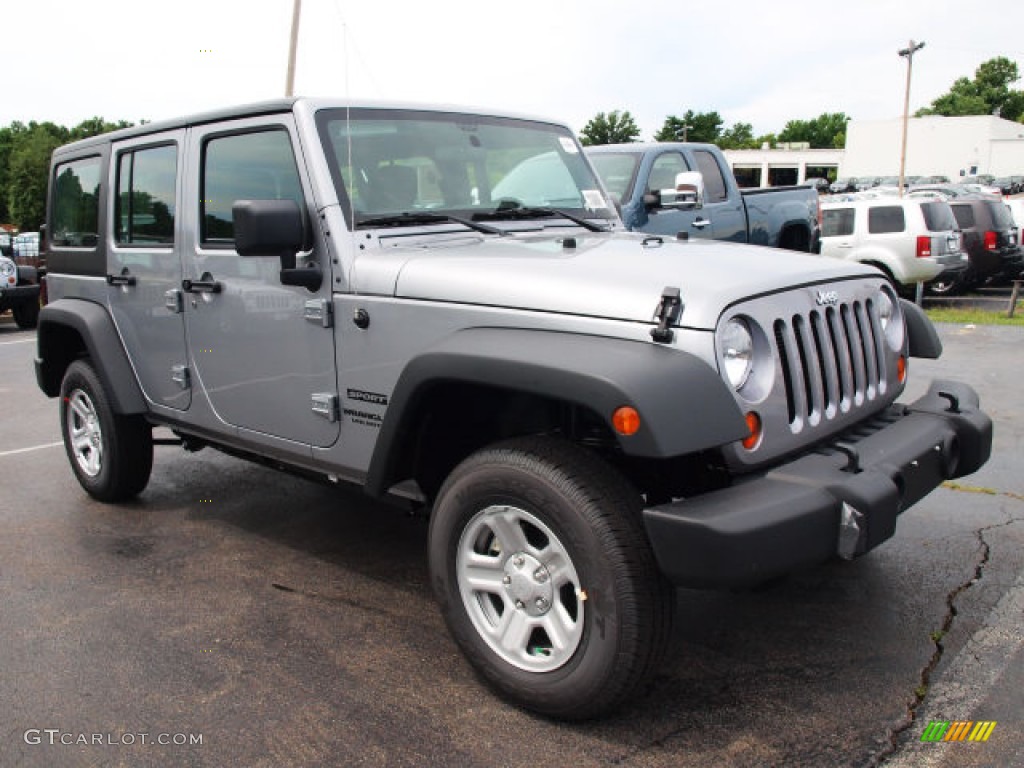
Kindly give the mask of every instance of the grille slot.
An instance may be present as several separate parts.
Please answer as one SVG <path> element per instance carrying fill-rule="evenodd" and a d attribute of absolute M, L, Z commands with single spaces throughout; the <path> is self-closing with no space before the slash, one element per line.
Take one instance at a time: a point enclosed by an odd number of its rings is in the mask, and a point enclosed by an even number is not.
<path fill-rule="evenodd" d="M 871 301 L 855 301 L 822 310 L 815 309 L 778 319 L 774 322 L 773 330 L 785 388 L 790 430 L 795 433 L 811 428 L 873 401 L 886 391 L 884 341 L 879 321 Z"/>

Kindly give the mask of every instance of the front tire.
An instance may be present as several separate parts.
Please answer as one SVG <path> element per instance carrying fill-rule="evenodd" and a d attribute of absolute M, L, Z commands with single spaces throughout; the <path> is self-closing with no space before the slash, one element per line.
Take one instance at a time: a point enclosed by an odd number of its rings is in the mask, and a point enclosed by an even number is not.
<path fill-rule="evenodd" d="M 27 330 L 35 328 L 37 324 L 40 310 L 40 305 L 38 300 L 30 302 L 24 302 L 16 305 L 12 308 L 12 312 L 15 322 L 19 329 Z"/>
<path fill-rule="evenodd" d="M 148 483 L 152 467 L 153 447 L 151 428 L 141 417 L 117 415 L 112 409 L 98 375 L 87 360 L 77 360 L 69 366 L 62 381 L 60 411 L 62 436 L 71 467 L 84 490 L 99 501 L 118 502 L 132 498 L 142 491 Z"/>
<path fill-rule="evenodd" d="M 429 539 L 430 567 L 433 585 L 450 631 L 474 668 L 494 689 L 518 706 L 549 716 L 577 720 L 603 715 L 637 692 L 658 667 L 668 646 L 676 593 L 658 571 L 641 523 L 641 498 L 617 472 L 595 456 L 573 444 L 542 438 L 525 438 L 504 442 L 477 452 L 457 467 L 443 484 L 432 514 Z"/>

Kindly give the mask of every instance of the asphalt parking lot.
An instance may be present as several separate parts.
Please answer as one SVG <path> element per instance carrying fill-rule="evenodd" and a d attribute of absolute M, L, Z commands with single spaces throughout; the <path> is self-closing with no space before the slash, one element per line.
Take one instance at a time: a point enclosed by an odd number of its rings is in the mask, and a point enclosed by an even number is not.
<path fill-rule="evenodd" d="M 910 396 L 918 395 L 930 377 L 960 377 L 975 385 L 997 426 L 993 458 L 977 475 L 937 491 L 903 516 L 895 538 L 861 561 L 830 564 L 747 592 L 679 592 L 679 618 L 669 659 L 644 698 L 610 720 L 572 725 L 549 722 L 509 707 L 482 688 L 448 637 L 426 579 L 426 521 L 396 506 L 371 503 L 357 491 L 317 485 L 206 450 L 193 455 L 171 447 L 158 448 L 152 482 L 136 502 L 112 507 L 91 501 L 75 482 L 60 444 L 56 405 L 37 390 L 31 367 L 35 335 L 0 320 L 0 525 L 0 766 L 541 766 L 999 766 L 1024 765 L 1024 471 L 1023 329 L 940 326 L 946 353 L 940 361 L 914 361 Z M 921 735 L 930 720 L 996 721 L 985 743 L 921 743 Z"/>

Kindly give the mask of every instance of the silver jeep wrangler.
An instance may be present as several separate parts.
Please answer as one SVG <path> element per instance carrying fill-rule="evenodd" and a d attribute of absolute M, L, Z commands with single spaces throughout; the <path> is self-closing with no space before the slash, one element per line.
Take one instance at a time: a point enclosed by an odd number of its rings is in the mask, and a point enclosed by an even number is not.
<path fill-rule="evenodd" d="M 57 400 L 67 456 L 82 487 L 96 499 L 117 503 L 142 492 L 151 473 L 154 425 L 169 427 L 188 450 L 208 446 L 307 475 L 359 483 L 374 497 L 396 492 L 421 499 L 431 516 L 428 547 L 432 583 L 453 636 L 480 675 L 511 702 L 549 716 L 576 719 L 603 714 L 643 687 L 669 645 L 675 585 L 717 587 L 750 584 L 835 557 L 856 558 L 892 536 L 898 515 L 947 479 L 974 472 L 990 455 L 991 425 L 971 387 L 939 381 L 917 402 L 897 405 L 913 356 L 938 357 L 942 346 L 926 317 L 872 268 L 763 248 L 628 233 L 568 127 L 536 119 L 458 110 L 298 99 L 261 104 L 129 129 L 64 146 L 53 155 L 48 208 L 50 304 L 39 315 L 37 378 L 42 391 Z"/>

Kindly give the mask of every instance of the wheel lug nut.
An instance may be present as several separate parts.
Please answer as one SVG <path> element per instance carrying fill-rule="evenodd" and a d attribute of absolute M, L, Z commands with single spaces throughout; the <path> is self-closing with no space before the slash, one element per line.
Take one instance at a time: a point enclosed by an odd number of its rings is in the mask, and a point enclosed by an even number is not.
<path fill-rule="evenodd" d="M 515 604 L 516 609 L 521 610 L 523 610 L 525 606 L 522 600 L 517 600 L 516 599 Z"/>
<path fill-rule="evenodd" d="M 514 558 L 513 562 L 516 567 L 520 568 L 525 564 L 525 559 L 520 555 Z"/>
<path fill-rule="evenodd" d="M 504 576 L 502 580 L 503 584 L 507 586 L 511 583 L 511 577 L 507 575 L 505 576 Z"/>
<path fill-rule="evenodd" d="M 535 602 L 536 607 L 542 610 L 548 608 L 548 603 L 546 599 L 542 597 L 538 597 Z"/>
<path fill-rule="evenodd" d="M 538 569 L 534 574 L 534 579 L 538 582 L 544 583 L 547 579 L 547 573 L 542 569 Z"/>

